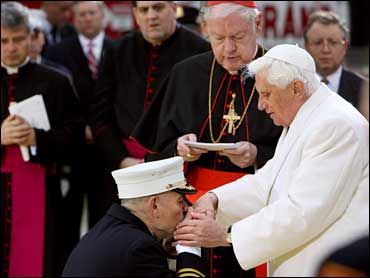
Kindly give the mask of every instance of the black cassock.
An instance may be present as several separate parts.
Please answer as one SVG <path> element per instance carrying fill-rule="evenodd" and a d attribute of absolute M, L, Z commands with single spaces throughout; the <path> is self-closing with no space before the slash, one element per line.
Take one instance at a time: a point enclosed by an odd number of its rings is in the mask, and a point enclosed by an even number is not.
<path fill-rule="evenodd" d="M 101 70 L 95 92 L 91 99 L 90 115 L 96 142 L 103 152 L 112 169 L 116 169 L 124 158 L 130 155 L 127 149 L 122 143 L 122 138 L 128 138 L 142 115 L 149 105 L 153 97 L 173 66 L 178 62 L 188 57 L 210 50 L 210 44 L 199 35 L 194 33 L 179 24 L 174 34 L 159 46 L 153 46 L 145 40 L 140 32 L 136 31 L 127 34 L 111 49 L 107 51 L 101 65 Z"/>
<path fill-rule="evenodd" d="M 199 142 L 213 143 L 221 134 L 220 143 L 233 143 L 241 141 L 249 141 L 257 147 L 257 158 L 256 165 L 259 169 L 273 156 L 277 142 L 282 130 L 280 127 L 275 126 L 269 116 L 264 112 L 258 110 L 258 92 L 253 90 L 255 82 L 254 78 L 250 76 L 243 78 L 239 75 L 230 75 L 221 65 L 216 62 L 212 76 L 212 88 L 209 90 L 211 72 L 214 56 L 212 52 L 208 52 L 187 59 L 175 66 L 153 101 L 151 106 L 139 123 L 131 136 L 152 153 L 145 160 L 156 160 L 174 156 L 176 152 L 177 138 L 185 134 L 192 133 L 196 134 Z M 243 169 L 233 164 L 227 157 L 221 156 L 216 152 L 211 151 L 202 155 L 198 161 L 187 163 L 186 172 L 186 177 L 201 193 L 228 182 L 245 173 L 254 173 L 254 166 Z M 250 274 L 241 273 L 231 248 L 223 250 L 217 248 L 212 253 L 213 260 L 211 277 L 246 277 Z M 234 135 L 227 132 L 227 127 L 221 136 L 225 121 L 222 117 L 228 113 L 233 94 L 235 94 L 234 104 L 236 113 L 241 117 L 246 109 L 245 117 L 234 125 L 239 126 Z M 256 57 L 262 56 L 265 50 L 259 46 Z M 209 103 L 211 103 L 211 127 L 209 123 Z M 197 187 L 208 183 L 212 187 L 206 188 Z M 211 134 L 212 128 L 213 140 Z"/>
<path fill-rule="evenodd" d="M 198 135 L 198 141 L 211 143 L 209 123 L 209 90 L 210 72 L 214 56 L 211 51 L 188 59 L 176 65 L 153 101 L 151 106 L 137 126 L 132 137 L 147 149 L 161 153 L 147 156 L 150 161 L 173 156 L 176 150 L 177 138 L 185 134 L 194 133 Z M 258 94 L 255 90 L 245 117 L 234 135 L 225 132 L 219 142 L 228 143 L 248 140 L 258 148 L 257 158 L 257 167 L 260 168 L 272 157 L 282 129 L 275 126 L 269 116 L 264 112 L 258 110 Z M 228 106 L 232 98 L 232 94 L 236 93 L 235 110 L 238 115 L 242 116 L 250 97 L 255 83 L 253 78 L 248 77 L 244 80 L 238 75 L 231 75 L 220 65 L 216 62 L 212 80 L 211 101 L 213 107 L 212 118 L 212 126 L 213 136 L 216 140 L 224 124 L 223 116 L 228 113 Z M 216 152 L 208 152 L 207 154 L 203 154 L 199 160 L 190 164 L 219 171 L 254 173 L 253 167 L 242 169 L 233 164 L 229 160 L 219 156 Z M 262 56 L 262 47 L 258 48 L 257 57 Z"/>
<path fill-rule="evenodd" d="M 36 130 L 36 138 L 37 150 L 36 155 L 32 155 L 29 164 L 37 164 L 46 169 L 45 184 L 45 195 L 39 196 L 37 200 L 28 200 L 36 204 L 40 200 L 45 203 L 44 251 L 43 270 L 44 275 L 48 277 L 55 277 L 60 276 L 64 261 L 66 257 L 63 234 L 63 221 L 61 217 L 61 190 L 58 177 L 58 162 L 67 161 L 73 153 L 73 148 L 78 141 L 84 139 L 84 129 L 77 97 L 69 79 L 63 74 L 45 66 L 29 63 L 19 69 L 17 75 L 8 75 L 6 69 L 1 67 L 0 71 L 1 79 L 1 122 L 3 122 L 9 114 L 8 110 L 9 100 L 19 102 L 37 94 L 42 94 L 51 127 L 50 131 Z M 19 149 L 18 146 L 1 147 L 1 161 L 2 165 L 1 180 L 1 196 L 0 243 L 1 271 L 2 277 L 7 275 L 9 264 L 9 250 L 11 253 L 12 217 L 12 209 L 14 204 L 13 175 L 7 172 L 3 172 L 3 164 L 9 148 Z M 24 211 L 18 212 L 25 218 L 32 218 L 35 212 L 33 207 L 24 205 Z M 33 181 L 29 180 L 24 186 L 32 191 Z M 32 250 L 25 250 L 32 256 Z M 28 239 L 31 243 L 33 238 Z"/>

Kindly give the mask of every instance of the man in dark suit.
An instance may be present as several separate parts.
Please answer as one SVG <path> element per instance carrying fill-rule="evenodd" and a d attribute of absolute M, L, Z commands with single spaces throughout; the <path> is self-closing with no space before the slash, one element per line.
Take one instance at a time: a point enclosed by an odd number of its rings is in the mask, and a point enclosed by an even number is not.
<path fill-rule="evenodd" d="M 369 86 L 367 79 L 360 75 L 352 71 L 343 68 L 342 66 L 346 52 L 349 46 L 348 33 L 348 29 L 334 12 L 318 11 L 311 14 L 308 21 L 304 34 L 305 46 L 306 50 L 312 55 L 316 63 L 317 73 L 319 77 L 332 91 L 336 92 L 357 108 L 360 108 L 361 95 L 360 97 L 362 86 Z"/>
<path fill-rule="evenodd" d="M 184 194 L 196 193 L 196 189 L 187 184 L 183 172 L 183 159 L 179 157 L 174 157 L 169 159 L 141 164 L 111 172 L 117 184 L 121 205 L 113 204 L 106 214 L 81 240 L 69 257 L 63 272 L 63 277 L 151 277 L 155 278 L 186 277 L 206 277 L 206 268 L 200 256 L 200 248 L 176 245 L 177 259 L 176 274 L 169 269 L 166 252 L 161 242 L 163 240 L 169 240 L 173 238 L 173 233 L 178 223 L 183 220 L 185 215 L 188 210 L 187 201 Z"/>
<path fill-rule="evenodd" d="M 46 21 L 44 22 L 45 26 L 44 26 L 46 38 L 46 46 L 50 46 L 59 43 L 63 40 L 75 34 L 76 32 L 72 25 L 68 24 L 71 18 L 72 12 L 71 14 L 72 1 L 41 1 L 41 10 L 45 13 Z"/>
<path fill-rule="evenodd" d="M 70 237 L 70 251 L 75 246 L 80 238 L 80 225 L 83 203 L 84 194 L 87 193 L 88 201 L 88 207 L 89 227 L 95 225 L 102 215 L 100 207 L 101 203 L 99 192 L 104 185 L 103 165 L 99 156 L 97 148 L 93 140 L 88 122 L 88 116 L 87 109 L 91 94 L 94 90 L 100 62 L 105 51 L 113 43 L 105 36 L 103 23 L 104 17 L 104 5 L 102 1 L 74 1 L 72 8 L 74 19 L 74 25 L 77 31 L 77 35 L 66 39 L 60 43 L 48 48 L 45 55 L 49 59 L 62 65 L 69 69 L 81 103 L 86 126 L 86 135 L 85 142 L 76 151 L 76 155 L 69 168 L 70 172 L 64 175 L 70 183 L 70 188 L 65 198 L 65 211 L 66 219 L 69 230 L 67 237 Z M 86 177 L 90 178 L 86 182 Z"/>

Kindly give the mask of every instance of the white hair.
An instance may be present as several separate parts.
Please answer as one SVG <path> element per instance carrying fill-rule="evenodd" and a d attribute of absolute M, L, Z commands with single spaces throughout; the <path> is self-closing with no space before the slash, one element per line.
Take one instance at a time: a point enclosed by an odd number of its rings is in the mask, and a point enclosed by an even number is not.
<path fill-rule="evenodd" d="M 214 18 L 212 19 L 219 18 L 224 18 L 228 16 L 233 13 L 238 13 L 245 17 L 248 22 L 252 24 L 253 28 L 255 28 L 255 27 L 254 23 L 259 12 L 256 8 L 250 8 L 236 4 L 230 3 L 223 3 L 223 4 L 216 5 L 220 7 L 218 12 L 216 13 L 213 11 L 216 6 L 206 6 L 202 8 L 202 12 L 203 16 L 205 22 L 208 22 L 209 19 Z M 254 29 L 252 30 L 255 31 Z"/>
<path fill-rule="evenodd" d="M 320 82 L 318 78 L 315 73 L 302 69 L 290 64 L 268 57 L 261 57 L 256 60 L 252 61 L 247 67 L 247 71 L 252 74 L 255 75 L 262 71 L 265 75 L 267 81 L 272 85 L 284 89 L 295 80 L 301 81 L 304 83 L 308 93 L 311 94 L 315 92 L 320 86 Z"/>
<path fill-rule="evenodd" d="M 138 208 L 136 207 L 141 207 L 143 204 L 150 196 L 145 196 L 147 197 L 142 197 L 126 199 L 121 199 L 121 205 L 129 209 Z"/>

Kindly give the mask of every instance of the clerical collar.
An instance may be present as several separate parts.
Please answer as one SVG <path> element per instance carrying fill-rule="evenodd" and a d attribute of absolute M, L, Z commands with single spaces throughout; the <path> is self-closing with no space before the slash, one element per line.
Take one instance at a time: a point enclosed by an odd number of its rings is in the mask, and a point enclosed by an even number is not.
<path fill-rule="evenodd" d="M 6 65 L 1 62 L 1 66 L 6 69 L 6 70 L 9 75 L 12 74 L 17 74 L 19 70 L 19 68 L 20 68 L 26 65 L 30 61 L 30 57 L 27 57 L 23 63 L 17 67 L 10 67 Z"/>

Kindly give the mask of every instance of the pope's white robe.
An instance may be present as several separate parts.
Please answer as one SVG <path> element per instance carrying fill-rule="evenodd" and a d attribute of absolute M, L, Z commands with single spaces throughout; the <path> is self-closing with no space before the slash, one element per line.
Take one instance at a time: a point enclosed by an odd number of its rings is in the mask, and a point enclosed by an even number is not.
<path fill-rule="evenodd" d="M 218 205 L 217 220 L 227 226 L 232 225 L 232 239 L 234 251 L 240 264 L 245 270 L 269 261 L 269 276 L 315 276 L 318 264 L 328 252 L 368 231 L 369 219 L 369 124 L 355 108 L 325 86 L 321 86 L 305 103 L 298 112 L 289 128 L 284 130 L 279 140 L 274 157 L 254 175 L 248 175 L 232 183 L 214 190 L 219 200 Z"/>

